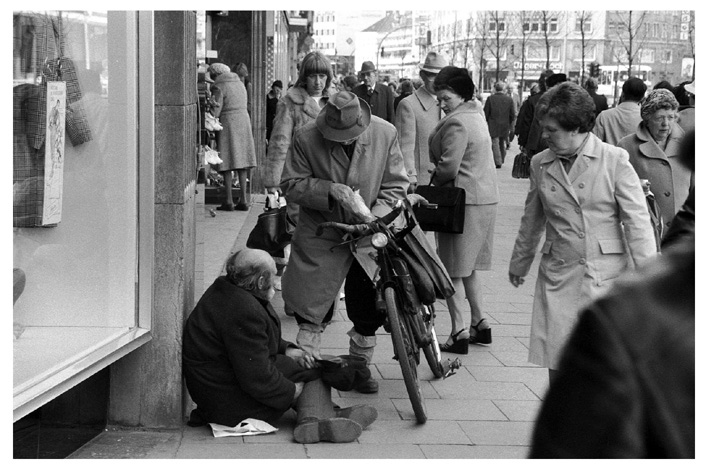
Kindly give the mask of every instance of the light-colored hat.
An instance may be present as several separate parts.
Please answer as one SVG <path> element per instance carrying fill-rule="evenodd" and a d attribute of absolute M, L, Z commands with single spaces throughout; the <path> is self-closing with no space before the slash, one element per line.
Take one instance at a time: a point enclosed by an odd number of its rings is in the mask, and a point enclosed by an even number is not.
<path fill-rule="evenodd" d="M 375 66 L 372 61 L 364 61 L 361 67 L 360 73 L 362 74 L 370 72 L 375 72 L 377 71 Z"/>
<path fill-rule="evenodd" d="M 426 57 L 424 63 L 421 67 L 421 70 L 431 73 L 437 73 L 444 67 L 448 65 L 447 60 L 441 55 L 435 52 L 429 52 Z"/>
<path fill-rule="evenodd" d="M 230 67 L 223 63 L 215 63 L 210 65 L 208 70 L 212 75 L 217 76 L 222 74 L 231 72 L 231 71 Z"/>
<path fill-rule="evenodd" d="M 685 85 L 684 84 L 684 89 L 688 92 L 695 95 L 695 80 L 693 81 Z"/>
<path fill-rule="evenodd" d="M 316 126 L 323 135 L 325 139 L 336 142 L 342 142 L 356 138 L 362 134 L 370 124 L 371 118 L 371 112 L 367 103 L 358 99 L 355 94 L 345 91 L 341 91 L 331 98 L 318 115 L 316 119 Z"/>

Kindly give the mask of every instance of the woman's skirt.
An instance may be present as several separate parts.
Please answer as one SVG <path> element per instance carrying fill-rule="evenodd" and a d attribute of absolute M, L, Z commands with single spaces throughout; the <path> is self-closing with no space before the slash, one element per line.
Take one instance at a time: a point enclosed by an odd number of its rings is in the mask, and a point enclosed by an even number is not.
<path fill-rule="evenodd" d="M 465 205 L 464 231 L 460 234 L 437 233 L 437 240 L 439 256 L 451 277 L 456 278 L 468 277 L 474 270 L 490 270 L 492 255 L 497 204 L 488 204 L 484 205 Z"/>

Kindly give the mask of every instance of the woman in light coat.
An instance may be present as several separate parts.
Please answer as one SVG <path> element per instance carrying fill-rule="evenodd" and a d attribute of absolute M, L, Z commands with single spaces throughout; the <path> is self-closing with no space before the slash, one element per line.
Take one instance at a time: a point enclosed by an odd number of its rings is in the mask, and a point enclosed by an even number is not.
<path fill-rule="evenodd" d="M 219 118 L 223 128 L 217 135 L 217 141 L 219 156 L 223 161 L 219 166 L 219 173 L 224 175 L 225 195 L 225 202 L 217 209 L 226 211 L 241 210 L 248 210 L 249 204 L 247 193 L 247 181 L 250 169 L 256 166 L 255 148 L 250 119 L 247 109 L 247 95 L 245 87 L 237 74 L 230 72 L 230 68 L 226 65 L 221 63 L 215 63 L 208 68 L 214 82 L 212 86 L 213 98 L 216 103 L 214 115 Z M 232 183 L 233 169 L 237 172 L 241 194 L 240 201 L 235 206 L 232 195 Z"/>
<path fill-rule="evenodd" d="M 638 177 L 628 160 L 627 152 L 602 142 L 590 132 L 595 121 L 593 100 L 588 93 L 577 84 L 565 82 L 547 91 L 538 105 L 538 114 L 548 148 L 532 158 L 530 169 L 530 185 L 509 268 L 509 281 L 516 287 L 523 283 L 533 261 L 541 236 L 546 235 L 535 288 L 530 341 L 529 362 L 549 368 L 551 381 L 557 369 L 561 351 L 577 319 L 579 310 L 607 288 L 632 263 L 640 267 L 657 252 L 645 197 Z"/>
<path fill-rule="evenodd" d="M 441 349 L 448 352 L 466 354 L 470 343 L 491 344 L 491 329 L 482 314 L 482 289 L 477 271 L 489 270 L 491 266 L 493 239 L 498 199 L 497 178 L 492 149 L 492 143 L 482 105 L 473 98 L 475 87 L 467 69 L 449 66 L 441 69 L 434 82 L 437 98 L 446 116 L 439 121 L 429 138 L 429 150 L 430 158 L 435 167 L 430 184 L 442 187 L 459 187 L 465 190 L 465 213 L 463 234 L 437 233 L 438 253 L 452 280 L 456 293 L 447 299 L 452 325 L 451 335 Z M 471 311 L 470 329 L 466 330 L 462 307 L 467 298 Z"/>
<path fill-rule="evenodd" d="M 632 165 L 640 178 L 649 180 L 651 190 L 654 194 L 661 213 L 665 228 L 669 227 L 675 215 L 685 202 L 694 183 L 694 173 L 682 164 L 679 158 L 679 148 L 684 135 L 682 128 L 676 124 L 679 104 L 670 90 L 658 89 L 650 92 L 645 96 L 641 108 L 642 121 L 639 125 L 636 132 L 625 137 L 618 142 L 618 146 L 627 151 Z"/>

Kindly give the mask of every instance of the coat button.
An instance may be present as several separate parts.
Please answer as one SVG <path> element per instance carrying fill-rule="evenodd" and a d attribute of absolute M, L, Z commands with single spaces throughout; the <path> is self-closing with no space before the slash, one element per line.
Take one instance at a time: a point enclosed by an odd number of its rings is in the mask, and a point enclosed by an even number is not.
<path fill-rule="evenodd" d="M 666 165 L 670 164 L 666 161 L 662 161 L 662 164 L 666 166 Z"/>
<path fill-rule="evenodd" d="M 585 265 L 586 263 L 586 259 L 584 258 L 580 258 L 579 261 L 580 264 Z"/>
<path fill-rule="evenodd" d="M 584 188 L 585 184 L 583 183 L 581 183 L 577 186 L 579 186 L 579 188 Z"/>
<path fill-rule="evenodd" d="M 579 214 L 580 213 L 580 209 L 578 208 L 576 208 L 574 209 L 575 213 Z"/>
<path fill-rule="evenodd" d="M 671 194 L 671 192 L 667 191 L 663 194 L 667 197 L 669 197 Z"/>
<path fill-rule="evenodd" d="M 554 186 L 552 186 L 551 189 L 551 191 L 556 191 L 556 187 Z"/>
<path fill-rule="evenodd" d="M 585 235 L 584 232 L 579 232 L 578 237 L 582 239 L 586 236 Z"/>

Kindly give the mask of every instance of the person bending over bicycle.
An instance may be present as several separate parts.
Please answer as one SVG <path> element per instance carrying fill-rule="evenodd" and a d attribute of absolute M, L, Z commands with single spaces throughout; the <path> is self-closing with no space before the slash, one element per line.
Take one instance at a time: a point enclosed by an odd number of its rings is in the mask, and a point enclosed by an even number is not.
<path fill-rule="evenodd" d="M 321 335 L 332 317 L 336 298 L 344 281 L 346 311 L 354 326 L 349 332 L 349 354 L 365 358 L 370 365 L 376 343 L 376 332 L 386 318 L 375 309 L 375 288 L 347 246 L 337 247 L 343 240 L 342 232 L 331 230 L 319 237 L 315 235 L 319 223 L 330 221 L 349 223 L 369 222 L 390 212 L 395 203 L 406 195 L 409 182 L 394 126 L 371 114 L 369 106 L 351 93 L 343 91 L 335 95 L 322 110 L 316 119 L 296 132 L 284 168 L 280 187 L 288 200 L 300 205 L 299 222 L 293 238 L 290 260 L 282 280 L 283 301 L 294 310 L 299 327 L 297 345 L 320 358 Z M 372 378 L 355 388 L 359 393 L 376 393 L 379 384 Z"/>

